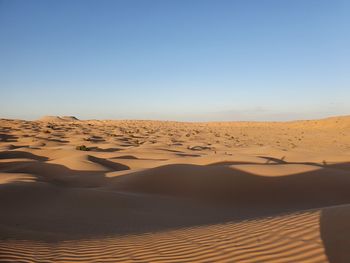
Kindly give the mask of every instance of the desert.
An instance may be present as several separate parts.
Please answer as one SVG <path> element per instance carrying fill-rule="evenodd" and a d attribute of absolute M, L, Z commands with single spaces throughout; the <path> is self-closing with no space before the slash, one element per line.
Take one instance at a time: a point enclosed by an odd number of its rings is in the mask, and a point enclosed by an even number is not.
<path fill-rule="evenodd" d="M 134 263 L 350 263 L 350 21 L 350 1 L 338 0 L 281 1 L 277 0 L 65 0 L 54 1 L 34 0 L 0 0 L 0 263 L 67 263 L 71 262 Z"/>
<path fill-rule="evenodd" d="M 0 262 L 350 262 L 350 229 L 350 116 L 343 116 L 314 120 L 279 122 L 188 122 L 120 120 L 80 120 L 74 117 L 47 116 L 35 121 L 12 119 L 0 119 Z"/>

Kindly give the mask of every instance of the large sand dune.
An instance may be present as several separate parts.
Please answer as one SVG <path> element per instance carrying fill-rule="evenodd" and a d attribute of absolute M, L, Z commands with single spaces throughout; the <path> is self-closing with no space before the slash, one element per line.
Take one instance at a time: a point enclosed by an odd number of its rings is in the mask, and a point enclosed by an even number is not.
<path fill-rule="evenodd" d="M 73 117 L 48 116 L 36 121 L 1 119 L 0 127 L 0 262 L 223 262 L 350 262 L 350 146 L 350 117 L 338 117 L 319 120 L 287 122 L 244 122 L 190 123 L 151 121 L 80 121 Z"/>

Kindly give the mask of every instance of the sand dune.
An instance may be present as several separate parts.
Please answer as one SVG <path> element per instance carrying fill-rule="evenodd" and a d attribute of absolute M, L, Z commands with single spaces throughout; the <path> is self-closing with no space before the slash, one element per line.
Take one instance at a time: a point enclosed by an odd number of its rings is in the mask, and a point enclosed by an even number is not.
<path fill-rule="evenodd" d="M 38 120 L 38 121 L 49 122 L 57 122 L 66 121 L 68 122 L 75 121 L 79 120 L 76 117 L 72 116 L 43 116 L 43 117 Z"/>
<path fill-rule="evenodd" d="M 247 262 L 350 262 L 349 246 L 350 242 L 350 117 L 337 117 L 321 120 L 265 123 L 261 122 L 187 123 L 151 121 L 79 121 L 73 117 L 48 117 L 35 121 L 1 119 L 0 127 L 0 262 Z"/>

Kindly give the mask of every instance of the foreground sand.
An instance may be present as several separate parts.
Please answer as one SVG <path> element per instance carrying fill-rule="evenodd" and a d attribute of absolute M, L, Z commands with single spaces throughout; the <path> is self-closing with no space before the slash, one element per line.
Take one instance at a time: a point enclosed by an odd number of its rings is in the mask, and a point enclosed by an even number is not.
<path fill-rule="evenodd" d="M 80 121 L 73 118 L 46 117 L 38 121 L 0 120 L 0 262 L 135 262 L 350 262 L 350 146 L 350 117 L 338 117 L 321 120 L 280 123 L 190 123 L 143 121 Z M 75 148 L 81 145 L 87 146 L 90 151 L 80 151 Z"/>

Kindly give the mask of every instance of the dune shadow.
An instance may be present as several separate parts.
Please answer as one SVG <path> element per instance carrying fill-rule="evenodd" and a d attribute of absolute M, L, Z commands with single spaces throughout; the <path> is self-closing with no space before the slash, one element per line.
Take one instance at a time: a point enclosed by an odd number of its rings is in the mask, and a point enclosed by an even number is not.
<path fill-rule="evenodd" d="M 124 159 L 135 160 L 139 159 L 138 157 L 131 155 L 122 155 L 124 156 L 120 156 L 109 158 L 112 159 Z"/>
<path fill-rule="evenodd" d="M 34 138 L 41 140 L 49 141 L 53 142 L 64 143 L 69 143 L 69 142 L 68 140 L 53 138 L 47 138 L 39 136 L 37 136 Z"/>
<path fill-rule="evenodd" d="M 196 151 L 211 150 L 214 148 L 207 146 L 191 146 L 193 147 L 188 147 L 189 150 Z"/>
<path fill-rule="evenodd" d="M 246 164 L 263 165 L 267 165 L 265 164 L 257 163 L 257 162 L 241 161 L 223 161 L 219 162 L 216 162 L 208 164 L 208 166 L 220 166 L 225 165 L 223 166 L 232 165 L 237 165 Z"/>
<path fill-rule="evenodd" d="M 172 149 L 159 148 L 159 150 L 170 152 L 182 154 L 185 152 L 181 151 Z"/>
<path fill-rule="evenodd" d="M 95 147 L 90 147 L 88 148 L 92 151 L 99 152 L 114 152 L 122 150 L 119 148 L 107 148 L 103 149 L 105 148 Z"/>
<path fill-rule="evenodd" d="M 89 155 L 88 157 L 88 161 L 89 160 L 96 163 L 100 164 L 112 170 L 117 171 L 128 170 L 131 168 L 127 166 L 119 163 L 113 162 L 103 158 L 99 158 L 94 156 Z"/>
<path fill-rule="evenodd" d="M 182 153 L 179 153 L 175 154 L 175 155 L 183 157 L 199 157 L 202 155 L 196 154 L 190 154 Z"/>
<path fill-rule="evenodd" d="M 263 156 L 259 156 L 257 157 L 265 159 L 267 160 L 265 164 L 271 165 L 288 164 L 299 164 L 315 166 L 319 167 L 323 167 L 327 165 L 325 161 L 323 161 L 323 164 L 321 164 L 313 162 L 289 162 L 284 160 L 285 158 L 284 156 L 279 159 L 278 158 Z M 328 166 L 331 167 L 335 168 L 335 166 Z"/>
<path fill-rule="evenodd" d="M 15 136 L 10 134 L 0 133 L 0 141 L 3 142 L 17 142 L 18 136 Z"/>
<path fill-rule="evenodd" d="M 257 156 L 260 158 L 266 159 L 266 164 L 268 164 L 272 162 L 273 163 L 281 164 L 285 164 L 288 162 L 284 161 L 285 157 L 284 156 L 279 159 L 277 158 L 266 156 Z"/>
<path fill-rule="evenodd" d="M 5 148 L 8 150 L 13 150 L 21 148 L 30 148 L 30 145 L 16 145 L 10 144 L 12 145 L 9 145 Z"/>
<path fill-rule="evenodd" d="M 55 186 L 70 187 L 97 187 L 104 183 L 105 179 L 103 172 L 94 171 L 90 171 L 74 170 L 67 167 L 63 165 L 43 162 L 32 160 L 34 161 L 24 161 L 2 162 L 0 164 L 0 171 L 8 173 L 21 173 L 30 174 L 36 177 L 34 184 L 37 182 L 40 183 L 47 183 Z M 26 184 L 29 186 L 31 184 Z"/>
<path fill-rule="evenodd" d="M 322 209 L 320 217 L 320 230 L 321 236 L 326 254 L 330 263 L 346 263 L 350 262 L 350 206 L 338 206 L 336 207 Z"/>
<path fill-rule="evenodd" d="M 26 158 L 35 160 L 40 161 L 46 161 L 50 159 L 48 158 L 43 156 L 39 156 L 29 152 L 21 151 L 3 151 L 1 152 L 0 153 L 0 159 L 4 159 L 21 158 Z"/>
<path fill-rule="evenodd" d="M 88 141 L 90 141 L 95 143 L 104 142 L 105 142 L 105 139 L 103 137 L 99 136 L 92 136 L 83 140 Z"/>
<path fill-rule="evenodd" d="M 169 159 L 160 158 L 156 159 L 158 158 L 141 158 L 131 155 L 122 155 L 124 156 L 120 156 L 109 158 L 110 159 L 116 159 L 133 160 L 143 160 L 160 161 L 165 161 Z"/>
<path fill-rule="evenodd" d="M 330 164 L 332 165 L 328 164 L 324 165 L 324 167 L 335 169 L 338 169 L 350 172 L 350 163 L 338 163 L 334 164 Z"/>

